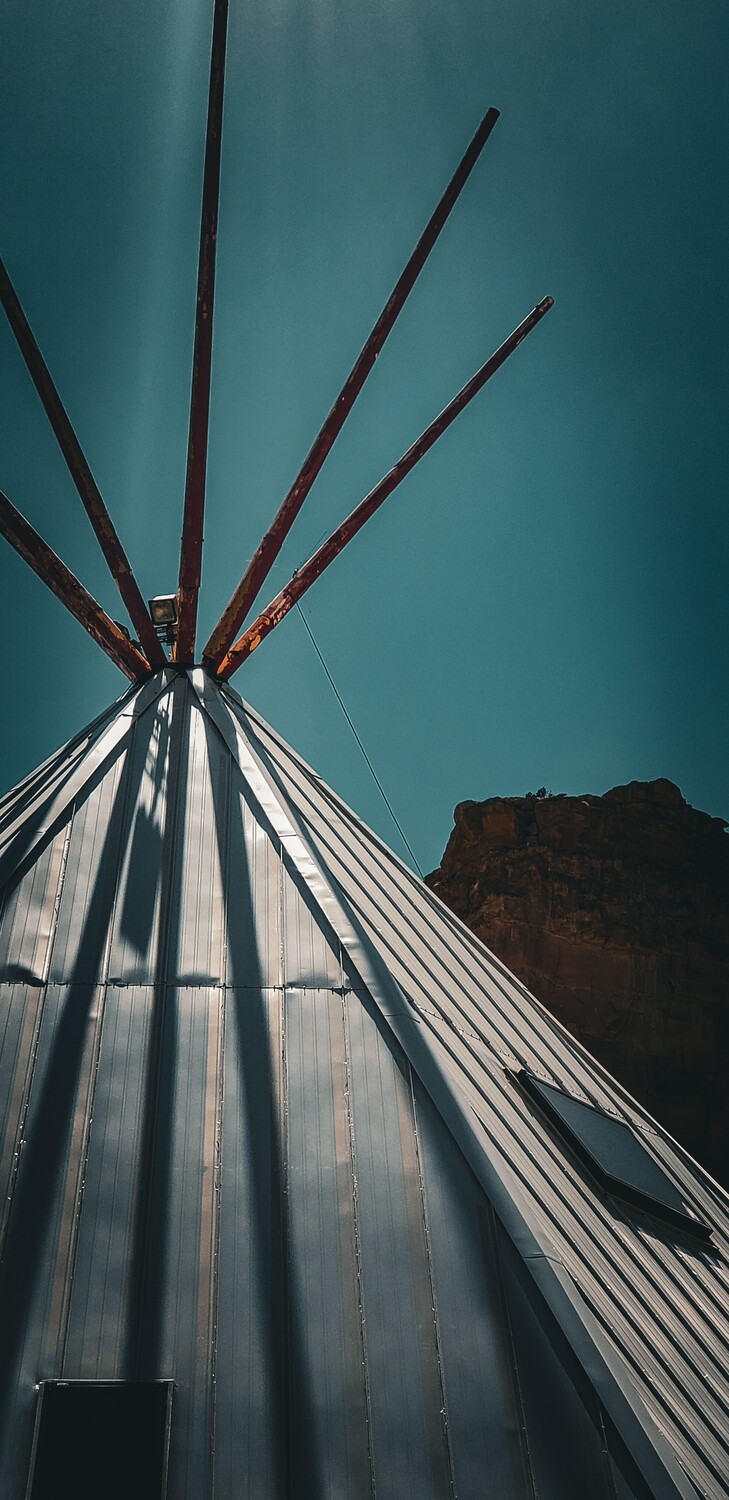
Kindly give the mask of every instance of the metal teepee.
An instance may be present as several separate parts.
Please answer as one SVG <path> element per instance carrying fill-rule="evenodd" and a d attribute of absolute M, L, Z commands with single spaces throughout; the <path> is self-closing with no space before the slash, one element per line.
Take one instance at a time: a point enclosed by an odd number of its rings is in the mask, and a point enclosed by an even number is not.
<path fill-rule="evenodd" d="M 246 625 L 275 558 L 498 117 L 488 111 L 289 491 L 196 664 L 196 617 L 201 575 L 227 5 L 215 0 L 186 485 L 178 593 L 146 608 L 122 545 L 4 268 L 0 267 L 0 298 L 125 605 L 134 635 L 113 621 L 3 495 L 1 530 L 131 681 L 123 697 L 0 801 L 0 1467 L 2 1500 L 161 1500 L 572 1500 L 718 1500 L 729 1493 L 727 1398 L 729 1204 L 724 1194 L 227 684 L 234 673 L 549 309 L 544 298 L 265 610 Z"/>

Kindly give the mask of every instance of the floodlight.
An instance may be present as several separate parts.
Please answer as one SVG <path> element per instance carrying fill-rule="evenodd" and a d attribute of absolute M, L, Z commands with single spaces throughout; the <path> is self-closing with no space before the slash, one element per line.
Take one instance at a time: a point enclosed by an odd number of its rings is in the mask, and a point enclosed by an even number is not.
<path fill-rule="evenodd" d="M 149 602 L 149 608 L 152 621 L 155 626 L 162 626 L 175 625 L 178 619 L 177 600 L 176 594 L 167 594 L 153 597 Z"/>

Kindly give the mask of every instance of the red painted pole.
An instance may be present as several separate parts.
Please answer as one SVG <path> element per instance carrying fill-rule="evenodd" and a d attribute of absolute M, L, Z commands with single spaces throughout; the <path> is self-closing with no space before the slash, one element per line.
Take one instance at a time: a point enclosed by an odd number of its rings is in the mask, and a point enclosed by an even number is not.
<path fill-rule="evenodd" d="M 431 218 L 303 464 L 272 525 L 262 540 L 204 650 L 203 660 L 210 669 L 219 665 L 255 600 L 328 454 L 331 449 L 451 211 L 482 151 L 499 117 L 499 111 L 492 107 L 487 112 Z"/>
<path fill-rule="evenodd" d="M 31 330 L 4 264 L 0 261 L 0 299 L 27 367 L 107 563 L 116 583 L 140 642 L 150 661 L 161 666 L 167 659 L 157 637 L 131 567 L 66 411 Z"/>
<path fill-rule="evenodd" d="M 227 31 L 228 0 L 215 0 L 212 42 L 200 239 L 190 418 L 184 510 L 178 589 L 178 631 L 174 655 L 177 662 L 190 663 L 194 660 L 198 600 L 201 577 L 211 377 L 215 271 L 221 152 L 225 58 Z"/>
<path fill-rule="evenodd" d="M 0 491 L 0 532 L 101 647 L 121 671 L 133 682 L 146 678 L 153 671 L 148 661 L 119 625 L 110 618 L 93 597 L 14 506 Z"/>
<path fill-rule="evenodd" d="M 284 617 L 438 439 L 553 305 L 553 298 L 547 297 L 539 303 L 390 470 L 303 566 L 224 656 L 215 675 L 220 679 L 228 679 Z"/>

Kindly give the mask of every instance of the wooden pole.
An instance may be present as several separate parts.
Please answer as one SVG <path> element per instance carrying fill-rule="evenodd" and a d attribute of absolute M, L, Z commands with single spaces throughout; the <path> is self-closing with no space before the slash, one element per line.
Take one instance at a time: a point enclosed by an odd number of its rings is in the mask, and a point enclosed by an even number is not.
<path fill-rule="evenodd" d="M 136 682 L 149 676 L 152 670 L 149 662 L 120 626 L 108 616 L 98 603 L 2 492 L 0 492 L 0 532 L 101 647 L 116 665 L 131 681 Z"/>
<path fill-rule="evenodd" d="M 174 655 L 176 662 L 191 663 L 194 659 L 198 601 L 201 576 L 211 377 L 215 274 L 228 0 L 215 0 L 212 42 L 200 239 L 192 385 L 184 509 L 178 589 L 178 629 Z"/>
<path fill-rule="evenodd" d="M 539 303 L 413 444 L 401 458 L 302 567 L 224 656 L 217 670 L 218 679 L 228 679 L 284 617 L 401 482 L 553 305 L 553 298 L 547 297 Z"/>
<path fill-rule="evenodd" d="M 331 449 L 451 211 L 482 151 L 499 117 L 499 110 L 490 108 L 482 121 L 372 331 L 269 530 L 261 542 L 204 649 L 203 660 L 213 670 L 219 665 L 256 598 L 328 454 Z"/>
<path fill-rule="evenodd" d="M 77 437 L 27 320 L 4 264 L 0 259 L 0 299 L 32 380 L 42 403 L 83 505 L 90 520 L 103 554 L 118 588 L 140 642 L 150 661 L 157 665 L 163 665 L 167 659 L 155 632 L 131 567 Z"/>

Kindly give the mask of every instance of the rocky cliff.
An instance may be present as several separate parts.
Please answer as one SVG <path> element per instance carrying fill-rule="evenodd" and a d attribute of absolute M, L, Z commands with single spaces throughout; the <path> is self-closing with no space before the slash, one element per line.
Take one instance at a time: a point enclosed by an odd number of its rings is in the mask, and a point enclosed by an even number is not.
<path fill-rule="evenodd" d="M 729 1183 L 729 839 L 724 822 L 690 807 L 672 782 L 661 780 L 616 787 L 602 796 L 533 795 L 460 803 L 441 867 L 426 878 L 429 885 L 628 1089 L 719 1179 Z"/>

